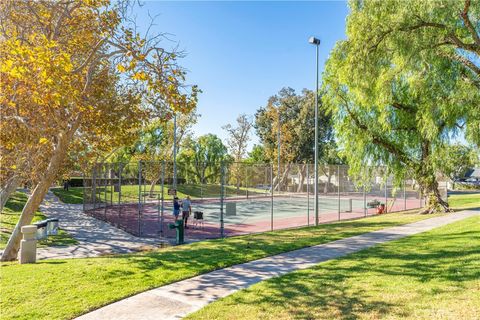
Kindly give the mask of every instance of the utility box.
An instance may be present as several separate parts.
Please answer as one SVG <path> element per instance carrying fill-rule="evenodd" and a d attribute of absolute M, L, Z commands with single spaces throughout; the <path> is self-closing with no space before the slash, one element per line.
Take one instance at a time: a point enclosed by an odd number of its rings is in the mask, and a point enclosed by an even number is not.
<path fill-rule="evenodd" d="M 234 202 L 227 202 L 226 205 L 226 216 L 236 216 L 236 203 Z"/>

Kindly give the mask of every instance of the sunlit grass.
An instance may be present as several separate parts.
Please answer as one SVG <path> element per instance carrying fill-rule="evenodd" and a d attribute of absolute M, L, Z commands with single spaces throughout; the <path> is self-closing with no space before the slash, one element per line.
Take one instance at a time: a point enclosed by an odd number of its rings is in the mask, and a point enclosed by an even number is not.
<path fill-rule="evenodd" d="M 150 186 L 146 185 L 140 188 L 139 185 L 122 185 L 121 189 L 121 193 L 115 190 L 112 186 L 104 187 L 98 186 L 95 191 L 98 202 L 109 202 L 118 203 L 120 196 L 121 202 L 139 202 L 139 194 L 142 201 L 150 201 L 160 199 L 162 190 L 161 185 L 156 185 L 152 192 L 150 192 Z M 189 195 L 192 199 L 219 197 L 221 193 L 221 186 L 217 184 L 180 184 L 177 188 L 177 197 L 183 198 Z M 51 188 L 52 192 L 64 203 L 79 204 L 83 203 L 84 192 L 83 187 L 71 187 L 68 191 L 61 188 Z M 224 196 L 228 197 L 243 196 L 257 194 L 266 194 L 265 190 L 253 188 L 245 188 L 243 187 L 237 188 L 233 186 L 225 186 L 224 191 Z M 168 194 L 168 187 L 164 185 L 163 192 L 163 196 L 165 200 L 170 200 L 174 197 Z M 93 199 L 93 195 L 89 194 L 87 199 Z M 87 188 L 88 192 L 92 192 L 92 188 Z"/>
<path fill-rule="evenodd" d="M 476 208 L 480 208 L 480 192 L 476 193 L 454 194 L 453 194 L 449 196 L 448 201 L 450 206 L 455 209 L 463 209 Z"/>
<path fill-rule="evenodd" d="M 262 282 L 218 301 L 187 317 L 193 319 L 351 319 L 479 319 L 480 313 L 480 217 L 477 216 L 427 232 L 385 244 L 321 264 L 315 267 Z"/>
<path fill-rule="evenodd" d="M 7 202 L 0 216 L 0 248 L 4 248 L 19 218 L 20 214 L 27 199 L 27 195 L 20 192 L 15 192 Z M 40 241 L 39 244 L 40 247 L 56 245 L 70 245 L 75 244 L 78 242 L 70 236 L 64 230 L 59 230 L 59 234 L 55 236 L 50 236 L 46 239 Z M 37 211 L 33 219 L 34 222 L 46 219 L 47 217 L 39 211 Z"/>
<path fill-rule="evenodd" d="M 214 270 L 284 252 L 331 241 L 397 225 L 421 220 L 432 217 L 418 214 L 388 214 L 360 220 L 340 222 L 313 227 L 284 230 L 253 235 L 206 241 L 154 251 L 135 254 L 83 259 L 44 260 L 32 265 L 19 265 L 15 263 L 4 263 L 0 269 L 2 278 L 1 285 L 2 298 L 0 304 L 3 319 L 68 319 L 104 305 L 142 291 L 191 277 Z"/>

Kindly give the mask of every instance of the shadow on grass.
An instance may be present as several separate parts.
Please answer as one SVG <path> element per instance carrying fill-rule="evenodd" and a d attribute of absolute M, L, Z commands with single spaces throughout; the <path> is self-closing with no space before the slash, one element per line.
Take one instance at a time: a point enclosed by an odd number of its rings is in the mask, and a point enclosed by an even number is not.
<path fill-rule="evenodd" d="M 144 253 L 118 255 L 107 257 L 111 259 L 125 260 L 126 263 L 146 276 L 149 272 L 162 271 L 166 269 L 170 272 L 180 272 L 185 271 L 199 274 L 256 259 L 331 241 L 353 236 L 370 231 L 374 228 L 379 229 L 387 228 L 399 224 L 394 222 L 385 221 L 381 222 L 375 221 L 361 220 L 344 223 L 338 223 L 330 225 L 323 225 L 317 228 L 303 228 L 287 231 L 234 237 L 227 240 L 222 239 L 210 240 L 191 244 L 187 246 L 180 246 L 158 251 L 152 251 Z M 121 268 L 112 272 L 117 275 L 123 272 Z"/>
<path fill-rule="evenodd" d="M 228 310 L 240 305 L 251 305 L 261 309 L 262 313 L 271 314 L 270 306 L 283 308 L 293 319 L 319 319 L 330 318 L 350 320 L 358 319 L 358 314 L 375 310 L 376 318 L 389 314 L 395 305 L 386 301 L 369 299 L 367 290 L 359 288 L 352 288 L 345 285 L 351 275 L 352 270 L 344 269 L 330 268 L 321 273 L 313 272 L 293 272 L 279 278 L 275 278 L 265 283 L 261 289 L 249 289 L 227 298 L 214 318 L 221 319 Z M 330 317 L 321 316 L 327 313 Z"/>
<path fill-rule="evenodd" d="M 83 188 L 81 187 L 70 187 L 68 191 L 63 189 L 64 188 L 52 188 L 51 190 L 63 203 L 74 204 L 83 204 Z"/>
<path fill-rule="evenodd" d="M 480 269 L 476 268 L 480 255 L 480 246 L 470 245 L 462 249 L 462 244 L 480 240 L 478 232 L 466 231 L 446 234 L 422 234 L 402 240 L 398 245 L 384 245 L 367 249 L 333 261 L 321 264 L 313 268 L 272 279 L 253 289 L 249 289 L 226 299 L 224 303 L 215 309 L 219 313 L 228 312 L 229 306 L 248 305 L 260 306 L 266 313 L 269 306 L 280 306 L 296 319 L 319 319 L 325 314 L 334 315 L 336 319 L 357 319 L 366 313 L 378 318 L 388 315 L 401 318 L 409 316 L 409 309 L 402 306 L 401 299 L 391 300 L 383 299 L 383 293 L 395 294 L 396 287 L 392 283 L 402 277 L 409 286 L 410 290 L 425 290 L 429 296 L 462 288 L 464 283 L 480 279 Z M 445 283 L 445 290 L 429 283 Z"/>

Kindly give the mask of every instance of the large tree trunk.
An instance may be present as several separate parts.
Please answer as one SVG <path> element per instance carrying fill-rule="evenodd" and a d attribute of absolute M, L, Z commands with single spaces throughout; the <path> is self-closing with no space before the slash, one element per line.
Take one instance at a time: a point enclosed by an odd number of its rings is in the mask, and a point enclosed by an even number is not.
<path fill-rule="evenodd" d="M 16 259 L 19 249 L 21 238 L 21 227 L 30 224 L 34 216 L 50 187 L 56 178 L 63 161 L 66 155 L 68 144 L 76 128 L 77 127 L 69 129 L 71 130 L 67 133 L 62 133 L 58 135 L 58 140 L 54 151 L 44 175 L 36 185 L 28 199 L 23 209 L 18 222 L 9 239 L 5 249 L 1 258 L 1 261 L 11 261 Z"/>
<path fill-rule="evenodd" d="M 158 178 L 154 178 L 154 180 L 153 178 L 150 184 L 149 197 L 151 198 L 153 197 L 153 193 L 155 188 L 155 186 L 157 183 L 159 179 Z"/>
<path fill-rule="evenodd" d="M 328 194 L 329 190 L 329 189 L 331 182 L 332 175 L 330 171 L 330 166 L 328 169 L 328 173 L 326 173 L 327 177 L 327 181 L 324 185 L 324 194 Z"/>
<path fill-rule="evenodd" d="M 306 171 L 306 164 L 302 164 L 300 168 L 300 174 L 299 183 L 297 189 L 297 193 L 299 192 L 303 192 L 303 187 L 305 179 Z"/>
<path fill-rule="evenodd" d="M 16 190 L 20 185 L 21 181 L 21 179 L 19 175 L 14 175 L 8 179 L 5 185 L 0 192 L 0 212 L 2 212 L 4 207 L 6 203 L 10 197 Z"/>
<path fill-rule="evenodd" d="M 290 171 L 291 167 L 290 164 L 286 166 L 286 167 L 279 180 L 278 178 L 277 181 L 274 181 L 274 190 L 277 189 L 280 193 L 282 185 L 284 185 L 286 180 L 288 179 L 288 175 Z"/>
<path fill-rule="evenodd" d="M 425 207 L 420 210 L 420 214 L 426 214 L 440 212 L 451 212 L 448 203 L 442 199 L 440 193 L 438 189 L 438 182 L 436 177 L 435 170 L 429 165 L 427 160 L 431 153 L 431 145 L 429 141 L 423 141 L 422 146 L 422 154 L 421 161 L 416 169 L 416 176 L 417 176 L 422 195 L 427 199 Z"/>
<path fill-rule="evenodd" d="M 436 177 L 435 172 L 426 165 L 422 165 L 417 172 L 418 181 L 422 195 L 426 198 L 426 202 L 425 207 L 420 210 L 420 214 L 427 214 L 439 212 L 450 212 L 452 211 L 449 207 L 448 203 L 442 199 L 441 195 L 438 188 L 438 182 Z"/>
<path fill-rule="evenodd" d="M 420 214 L 426 214 L 442 212 L 450 212 L 452 211 L 449 207 L 448 203 L 442 199 L 441 195 L 438 188 L 438 183 L 436 180 L 422 187 L 422 193 L 426 198 L 426 202 L 425 207 L 420 210 Z"/>

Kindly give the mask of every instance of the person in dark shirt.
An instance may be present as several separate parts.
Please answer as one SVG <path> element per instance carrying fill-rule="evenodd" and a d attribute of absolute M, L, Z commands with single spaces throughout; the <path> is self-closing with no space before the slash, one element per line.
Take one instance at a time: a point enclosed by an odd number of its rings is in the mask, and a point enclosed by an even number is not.
<path fill-rule="evenodd" d="M 180 213 L 180 205 L 178 197 L 174 197 L 173 204 L 173 214 L 175 218 L 175 221 L 177 221 Z"/>

